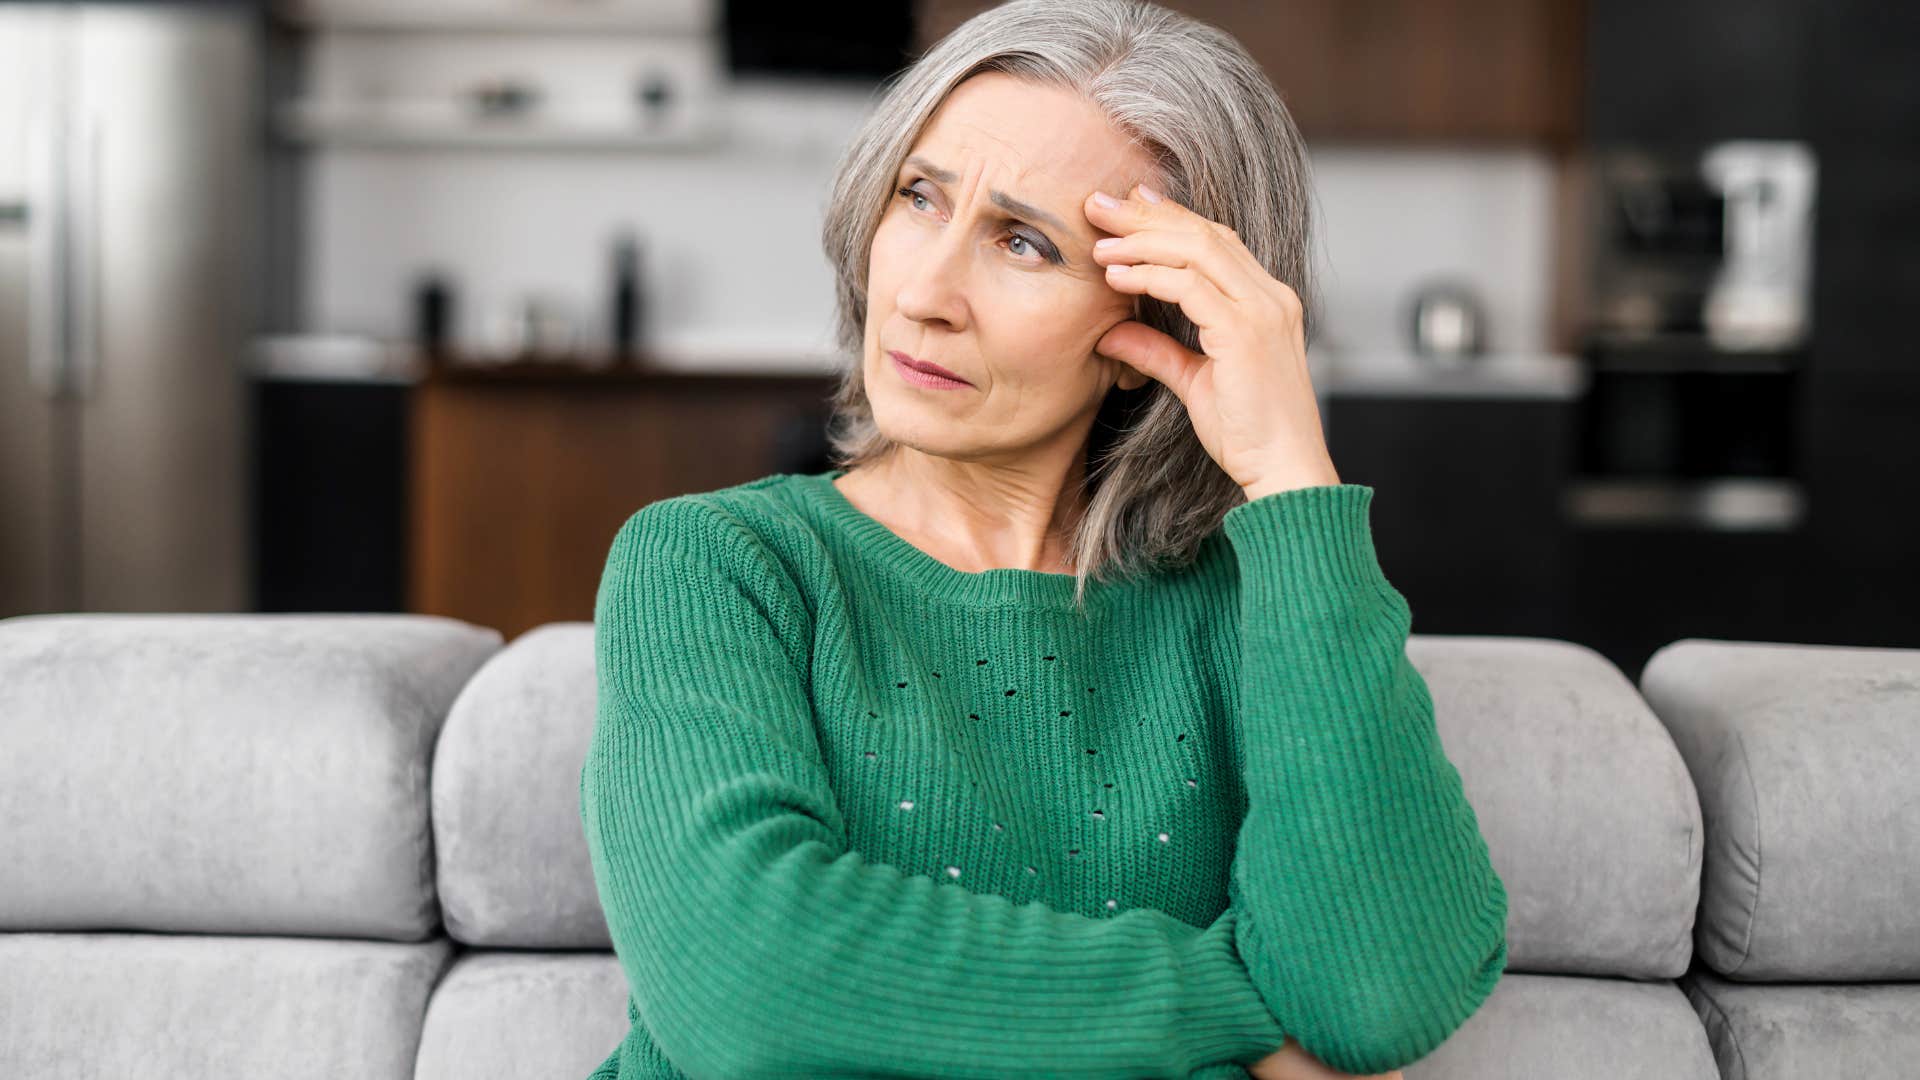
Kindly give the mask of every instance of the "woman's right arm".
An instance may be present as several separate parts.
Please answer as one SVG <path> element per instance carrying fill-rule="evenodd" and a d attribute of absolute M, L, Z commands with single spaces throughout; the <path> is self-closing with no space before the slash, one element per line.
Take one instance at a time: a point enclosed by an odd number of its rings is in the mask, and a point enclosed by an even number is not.
<path fill-rule="evenodd" d="M 599 714 L 580 782 L 584 832 L 613 945 L 648 1030 L 664 1053 L 691 1076 L 888 1075 L 917 1077 L 1050 1074 L 1095 1077 L 1186 1076 L 1203 1067 L 1256 1062 L 1285 1040 L 1237 952 L 1234 910 L 1202 929 L 1148 908 L 1095 919 L 913 876 L 852 851 L 814 731 L 808 691 L 811 621 L 802 596 L 758 537 L 720 509 L 689 496 L 644 507 L 623 525 L 612 545 L 594 609 Z"/>

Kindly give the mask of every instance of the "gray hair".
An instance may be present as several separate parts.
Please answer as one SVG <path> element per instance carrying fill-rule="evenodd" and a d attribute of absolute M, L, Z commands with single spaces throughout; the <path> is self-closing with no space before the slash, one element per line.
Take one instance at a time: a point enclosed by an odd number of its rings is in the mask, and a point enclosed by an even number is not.
<path fill-rule="evenodd" d="M 839 161 L 824 219 L 822 240 L 836 279 L 836 344 L 852 356 L 831 399 L 830 451 L 838 466 L 850 468 L 887 456 L 898 446 L 878 429 L 864 388 L 863 360 L 870 245 L 902 164 L 923 127 L 954 87 L 974 75 L 992 70 L 1084 96 L 1153 159 L 1152 186 L 1200 214 L 1233 230 L 1264 268 L 1300 296 L 1310 342 L 1317 299 L 1310 279 L 1311 181 L 1305 144 L 1272 82 L 1237 40 L 1213 25 L 1142 0 L 1012 0 L 971 17 L 883 84 L 880 98 Z M 1087 581 L 1188 564 L 1244 494 L 1199 443 L 1183 403 L 1167 385 L 1151 379 L 1135 391 L 1112 390 L 1100 407 L 1087 443 L 1087 510 L 1067 545 L 1076 573 L 1075 603 L 1084 605 Z M 1198 331 L 1177 305 L 1141 295 L 1139 320 L 1198 352 Z"/>

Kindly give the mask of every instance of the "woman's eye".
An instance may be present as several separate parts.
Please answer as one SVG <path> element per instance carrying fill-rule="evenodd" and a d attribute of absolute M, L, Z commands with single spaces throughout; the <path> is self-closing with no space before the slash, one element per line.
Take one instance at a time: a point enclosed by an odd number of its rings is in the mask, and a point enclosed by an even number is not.
<path fill-rule="evenodd" d="M 896 194 L 907 199 L 911 205 L 915 199 L 923 202 L 927 201 L 925 196 L 910 187 L 904 187 L 897 189 Z"/>
<path fill-rule="evenodd" d="M 1011 235 L 1008 241 L 1009 245 L 1016 241 L 1026 246 L 1029 251 L 1040 256 L 1043 262 L 1051 264 L 1060 262 L 1058 255 L 1044 240 L 1035 239 L 1023 234 L 1016 233 Z"/>

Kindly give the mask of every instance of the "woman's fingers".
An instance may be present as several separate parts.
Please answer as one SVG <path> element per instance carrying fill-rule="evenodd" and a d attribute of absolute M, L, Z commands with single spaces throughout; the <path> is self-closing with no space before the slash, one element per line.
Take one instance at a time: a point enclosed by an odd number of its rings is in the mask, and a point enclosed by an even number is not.
<path fill-rule="evenodd" d="M 1249 1075 L 1256 1080 L 1405 1080 L 1400 1070 L 1368 1076 L 1346 1073 L 1326 1065 L 1307 1051 L 1291 1036 L 1287 1036 L 1281 1048 L 1248 1068 Z"/>
<path fill-rule="evenodd" d="M 1235 256 L 1222 230 L 1191 231 L 1160 228 L 1147 228 L 1126 235 L 1106 238 L 1096 242 L 1093 255 L 1098 263 L 1153 263 L 1165 266 L 1189 268 L 1201 273 L 1228 298 L 1237 301 L 1259 298 L 1264 285 Z"/>
<path fill-rule="evenodd" d="M 1144 293 L 1180 307 L 1200 331 L 1221 334 L 1232 333 L 1239 326 L 1235 319 L 1242 310 L 1209 279 L 1192 268 L 1168 266 L 1152 263 L 1112 264 L 1108 266 L 1107 281 L 1111 288 L 1123 293 Z"/>

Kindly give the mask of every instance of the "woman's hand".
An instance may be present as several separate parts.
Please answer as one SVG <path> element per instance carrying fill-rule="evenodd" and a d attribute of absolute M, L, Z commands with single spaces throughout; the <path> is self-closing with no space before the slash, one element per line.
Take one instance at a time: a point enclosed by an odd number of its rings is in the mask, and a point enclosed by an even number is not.
<path fill-rule="evenodd" d="M 1095 245 L 1095 261 L 1106 265 L 1106 282 L 1118 292 L 1149 295 L 1177 305 L 1196 326 L 1203 353 L 1192 352 L 1170 336 L 1132 319 L 1111 327 L 1095 350 L 1171 387 L 1184 404 L 1205 451 L 1252 497 L 1295 488 L 1340 483 L 1326 446 L 1306 358 L 1302 301 L 1291 287 L 1268 274 L 1233 231 L 1141 185 L 1114 207 L 1102 205 L 1103 192 L 1090 194 L 1083 208 L 1096 228 L 1116 235 Z"/>
<path fill-rule="evenodd" d="M 1324 1064 L 1302 1048 L 1292 1036 L 1288 1036 L 1281 1048 L 1260 1061 L 1248 1067 L 1248 1075 L 1256 1080 L 1405 1080 L 1399 1070 L 1366 1078 L 1336 1070 Z"/>

